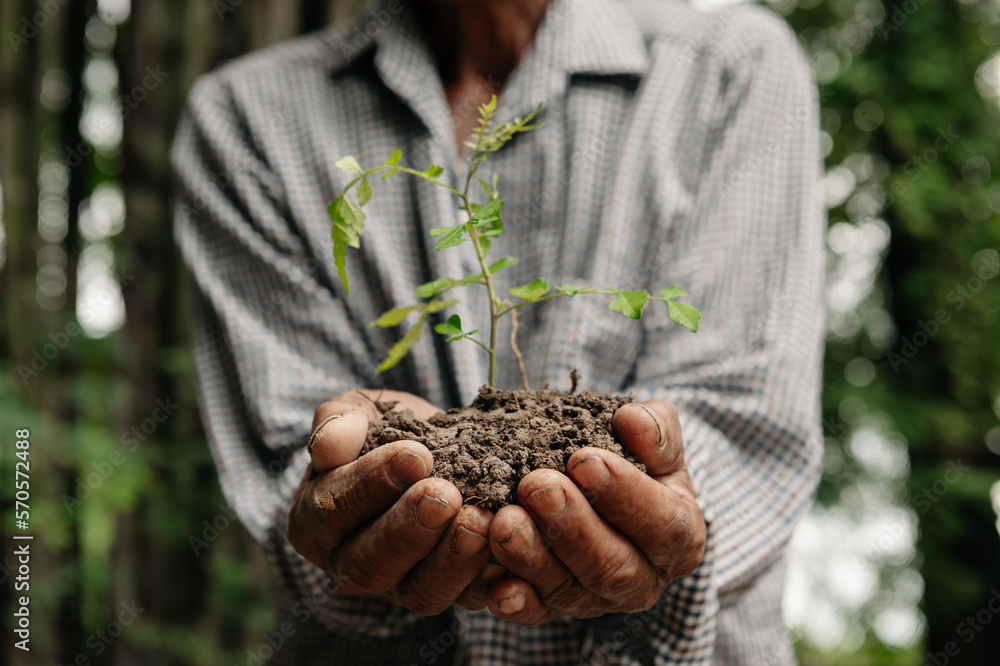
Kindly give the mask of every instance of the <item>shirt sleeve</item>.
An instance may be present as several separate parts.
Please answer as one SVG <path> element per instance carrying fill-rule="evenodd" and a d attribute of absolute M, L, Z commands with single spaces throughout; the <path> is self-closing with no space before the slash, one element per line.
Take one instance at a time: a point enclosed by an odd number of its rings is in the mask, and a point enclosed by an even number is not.
<path fill-rule="evenodd" d="M 818 145 L 818 111 L 812 75 L 791 32 L 778 18 L 750 7 L 731 16 L 729 30 L 713 42 L 714 58 L 707 58 L 702 72 L 718 84 L 710 104 L 706 146 L 691 213 L 676 229 L 676 263 L 664 272 L 691 291 L 690 299 L 703 313 L 700 331 L 694 336 L 656 311 L 644 330 L 642 351 L 631 389 L 637 399 L 664 398 L 679 410 L 687 462 L 710 530 L 704 570 L 717 597 L 745 590 L 774 567 L 778 567 L 795 524 L 811 504 L 820 473 L 822 446 L 819 405 L 824 315 L 823 289 L 825 213 L 822 203 L 822 165 Z M 780 613 L 775 613 L 776 631 L 781 631 Z"/>
<path fill-rule="evenodd" d="M 359 344 L 353 336 L 338 336 L 336 326 L 346 320 L 341 305 L 288 213 L 287 198 L 296 194 L 282 183 L 268 164 L 268 126 L 251 124 L 234 102 L 223 70 L 200 78 L 192 92 L 173 145 L 172 160 L 178 187 L 174 216 L 176 241 L 193 277 L 195 309 L 195 351 L 201 410 L 224 495 L 252 536 L 260 543 L 301 612 L 317 615 L 328 629 L 341 636 L 378 638 L 395 635 L 420 617 L 380 599 L 337 595 L 326 573 L 300 556 L 285 539 L 287 511 L 309 461 L 305 447 L 315 407 L 338 393 L 361 383 L 341 359 L 353 356 L 343 345 Z"/>

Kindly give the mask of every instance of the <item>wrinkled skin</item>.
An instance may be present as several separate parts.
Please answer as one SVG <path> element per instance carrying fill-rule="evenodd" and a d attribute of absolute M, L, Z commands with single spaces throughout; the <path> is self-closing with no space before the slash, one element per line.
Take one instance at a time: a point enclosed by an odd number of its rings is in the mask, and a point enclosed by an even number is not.
<path fill-rule="evenodd" d="M 459 491 L 448 481 L 430 477 L 434 457 L 422 444 L 404 440 L 381 446 L 358 458 L 371 420 L 381 418 L 371 398 L 398 402 L 396 409 L 411 409 L 417 418 L 426 418 L 441 410 L 408 392 L 351 392 L 339 395 L 316 409 L 310 451 L 312 462 L 294 498 L 289 515 L 287 539 L 305 557 L 328 572 L 342 593 L 377 596 L 425 615 L 437 615 L 455 603 L 473 610 L 488 607 L 495 617 L 525 625 L 538 625 L 554 614 L 582 618 L 613 612 L 639 612 L 653 606 L 669 583 L 694 571 L 703 557 L 706 528 L 684 460 L 677 410 L 667 401 L 655 400 L 622 406 L 611 420 L 616 437 L 648 469 L 645 473 L 615 454 L 598 448 L 579 449 L 569 460 L 566 474 L 544 468 L 525 475 L 518 488 L 519 505 L 505 506 L 495 515 L 479 507 L 463 504 Z"/>

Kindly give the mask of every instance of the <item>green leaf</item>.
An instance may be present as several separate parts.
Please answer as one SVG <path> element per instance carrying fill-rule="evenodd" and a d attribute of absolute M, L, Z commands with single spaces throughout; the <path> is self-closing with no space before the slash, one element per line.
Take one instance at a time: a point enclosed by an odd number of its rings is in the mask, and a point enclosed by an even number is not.
<path fill-rule="evenodd" d="M 409 313 L 419 308 L 419 305 L 413 305 L 409 306 L 402 306 L 393 308 L 385 312 L 375 321 L 368 323 L 367 328 L 379 327 L 382 328 L 390 328 L 400 325 Z"/>
<path fill-rule="evenodd" d="M 581 291 L 581 289 L 569 284 L 564 284 L 556 287 L 557 290 L 567 294 L 570 297 L 574 296 Z"/>
<path fill-rule="evenodd" d="M 372 198 L 372 188 L 367 177 L 363 177 L 357 188 L 358 202 L 359 206 L 363 206 Z"/>
<path fill-rule="evenodd" d="M 425 311 L 429 314 L 437 313 L 460 302 L 459 300 L 451 300 L 439 301 L 435 300 L 427 304 Z"/>
<path fill-rule="evenodd" d="M 437 251 L 458 245 L 462 243 L 466 240 L 464 236 L 466 229 L 465 225 L 460 225 L 455 227 L 441 238 L 436 244 L 434 249 Z"/>
<path fill-rule="evenodd" d="M 498 237 L 504 233 L 502 229 L 490 229 L 483 232 L 482 236 L 487 238 Z"/>
<path fill-rule="evenodd" d="M 515 257 L 507 256 L 501 258 L 489 265 L 488 269 L 491 274 L 494 274 L 503 269 L 515 265 L 518 261 Z"/>
<path fill-rule="evenodd" d="M 350 246 L 357 248 L 360 247 L 360 243 L 359 238 L 364 229 L 364 223 L 366 216 L 360 207 L 352 202 L 351 200 L 344 197 L 341 206 L 337 209 L 342 221 L 356 233 L 357 237 L 356 243 Z"/>
<path fill-rule="evenodd" d="M 458 227 L 452 226 L 445 227 L 433 227 L 429 232 L 430 237 L 437 237 L 442 236 L 448 233 Z"/>
<path fill-rule="evenodd" d="M 390 153 L 390 157 L 384 163 L 394 166 L 398 165 L 401 158 L 402 154 L 401 150 L 394 150 Z"/>
<path fill-rule="evenodd" d="M 467 332 L 463 331 L 460 317 L 457 315 L 452 315 L 446 323 L 436 325 L 434 329 L 437 333 L 448 336 L 445 342 L 452 342 L 466 338 L 479 332 L 482 329 L 477 329 Z"/>
<path fill-rule="evenodd" d="M 417 297 L 428 299 L 434 296 L 442 290 L 455 284 L 457 282 L 450 278 L 439 278 L 423 284 L 417 287 L 415 293 Z"/>
<path fill-rule="evenodd" d="M 498 217 L 499 213 L 506 200 L 498 199 L 493 199 L 481 206 L 475 207 L 469 221 L 475 226 L 482 226 L 486 223 L 491 221 Z"/>
<path fill-rule="evenodd" d="M 490 186 L 486 181 L 481 178 L 478 178 L 478 181 L 486 192 L 487 196 L 493 198 L 493 191 Z"/>
<path fill-rule="evenodd" d="M 377 373 L 382 373 L 398 364 L 406 355 L 413 346 L 420 340 L 426 315 L 422 315 L 412 328 L 408 331 L 406 335 L 391 347 L 386 357 L 377 368 Z"/>
<path fill-rule="evenodd" d="M 438 333 L 444 335 L 461 335 L 463 332 L 461 322 L 459 315 L 452 315 L 446 323 L 437 324 L 434 329 Z"/>
<path fill-rule="evenodd" d="M 476 329 L 468 332 L 463 332 L 459 335 L 455 335 L 446 339 L 446 342 L 454 342 L 463 339 L 468 338 L 478 332 L 482 329 Z"/>
<path fill-rule="evenodd" d="M 338 273 L 344 287 L 345 295 L 349 293 L 349 284 L 346 272 L 346 244 L 342 241 L 338 242 L 336 229 L 334 231 L 334 244 L 333 251 L 335 263 Z"/>
<path fill-rule="evenodd" d="M 545 294 L 549 291 L 549 284 L 543 280 L 539 278 L 528 284 L 513 288 L 509 290 L 510 295 L 530 301 L 534 301 Z"/>
<path fill-rule="evenodd" d="M 661 299 L 665 301 L 668 300 L 686 296 L 689 294 L 677 285 L 673 285 L 667 289 L 661 290 L 659 294 Z"/>
<path fill-rule="evenodd" d="M 333 224 L 331 233 L 333 242 L 333 251 L 336 268 L 344 286 L 345 294 L 349 294 L 349 285 L 346 272 L 346 247 L 360 248 L 360 236 L 364 229 L 364 221 L 366 217 L 361 209 L 343 194 L 331 203 L 328 212 Z"/>
<path fill-rule="evenodd" d="M 427 169 L 425 173 L 431 178 L 437 178 L 445 170 L 441 166 L 431 164 Z"/>
<path fill-rule="evenodd" d="M 491 249 L 492 245 L 492 241 L 488 237 L 482 236 L 479 239 L 479 244 L 484 258 L 487 256 Z"/>
<path fill-rule="evenodd" d="M 347 156 L 343 157 L 335 162 L 336 166 L 346 173 L 363 173 L 364 171 L 360 164 L 352 154 Z"/>
<path fill-rule="evenodd" d="M 667 303 L 669 316 L 674 321 L 682 325 L 692 332 L 697 332 L 699 328 L 701 317 L 701 313 L 697 308 L 689 304 L 668 300 Z"/>
<path fill-rule="evenodd" d="M 640 319 L 642 309 L 649 300 L 649 295 L 644 289 L 630 292 L 618 291 L 616 298 L 610 305 L 610 310 L 614 312 L 620 312 L 626 316 L 633 319 Z"/>

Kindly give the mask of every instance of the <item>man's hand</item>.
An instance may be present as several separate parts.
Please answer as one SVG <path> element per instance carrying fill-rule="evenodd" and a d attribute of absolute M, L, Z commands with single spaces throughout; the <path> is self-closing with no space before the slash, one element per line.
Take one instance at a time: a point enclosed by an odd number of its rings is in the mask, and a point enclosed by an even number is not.
<path fill-rule="evenodd" d="M 476 506 L 463 506 L 458 488 L 443 479 L 427 478 L 434 462 L 429 451 L 416 441 L 401 441 L 382 446 L 359 458 L 370 420 L 381 417 L 370 397 L 399 403 L 396 410 L 411 409 L 417 418 L 427 418 L 440 410 L 414 395 L 398 392 L 351 391 L 321 405 L 315 412 L 310 449 L 312 461 L 290 507 L 287 538 L 297 551 L 331 575 L 342 593 L 377 596 L 425 615 L 438 615 L 455 602 L 470 608 L 484 608 L 488 586 L 482 578 L 490 555 L 487 538 L 493 514 Z M 485 570 L 495 578 L 502 570 L 493 564 Z"/>
<path fill-rule="evenodd" d="M 669 583 L 692 572 L 701 563 L 707 531 L 684 460 L 680 427 L 675 407 L 664 400 L 626 405 L 617 411 L 612 422 L 616 438 L 647 466 L 646 474 L 612 452 L 588 447 L 575 452 L 567 464 L 569 477 L 553 470 L 534 470 L 523 479 L 518 489 L 519 504 L 501 508 L 490 526 L 491 551 L 509 573 L 491 585 L 488 608 L 499 618 L 527 625 L 540 624 L 552 614 L 589 618 L 611 612 L 638 612 L 653 607 Z"/>

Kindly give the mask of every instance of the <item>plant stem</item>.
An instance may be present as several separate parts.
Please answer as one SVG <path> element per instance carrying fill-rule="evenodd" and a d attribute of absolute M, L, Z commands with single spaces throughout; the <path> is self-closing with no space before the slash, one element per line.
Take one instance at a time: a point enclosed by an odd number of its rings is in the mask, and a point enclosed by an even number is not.
<path fill-rule="evenodd" d="M 490 303 L 490 342 L 487 350 L 489 354 L 489 369 L 488 386 L 495 387 L 496 356 L 498 327 L 500 314 L 491 273 L 488 268 L 476 231 L 470 221 L 466 225 L 475 249 L 479 263 L 483 272 L 484 280 L 488 292 Z M 471 205 L 467 194 L 469 185 L 467 181 L 465 192 L 462 196 L 465 203 L 466 212 L 471 219 L 472 213 Z"/>
<path fill-rule="evenodd" d="M 511 311 L 511 330 L 510 345 L 515 355 L 522 378 L 523 384 L 526 391 L 530 391 L 530 384 L 524 363 L 523 357 L 517 345 L 516 338 L 518 330 L 517 311 Z"/>
<path fill-rule="evenodd" d="M 543 296 L 539 298 L 522 302 L 515 305 L 509 306 L 499 312 L 498 316 L 502 317 L 519 308 L 555 298 L 570 296 L 570 294 L 563 292 L 558 292 Z M 615 289 L 604 289 L 582 288 L 573 295 L 581 295 L 598 294 L 613 295 L 619 292 Z"/>
<path fill-rule="evenodd" d="M 500 307 L 496 294 L 492 278 L 475 228 L 471 223 L 473 212 L 470 200 L 468 195 L 471 183 L 476 170 L 476 159 L 481 148 L 482 140 L 481 132 L 471 159 L 464 189 L 461 195 L 469 220 L 465 223 L 476 252 L 477 258 L 481 267 L 490 302 L 490 340 L 488 349 L 489 361 L 488 385 L 495 388 L 498 325 L 500 316 Z"/>
<path fill-rule="evenodd" d="M 463 193 L 436 178 L 431 178 L 425 173 L 406 167 L 397 166 L 395 167 L 379 167 L 372 171 L 383 170 L 390 168 L 395 168 L 402 172 L 427 180 L 440 186 L 448 190 L 458 196 L 463 197 Z M 468 184 L 466 187 L 466 195 L 468 191 Z"/>

